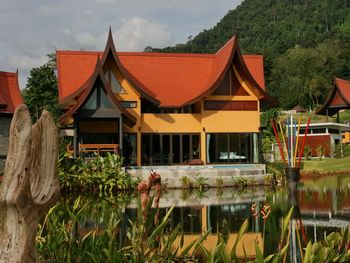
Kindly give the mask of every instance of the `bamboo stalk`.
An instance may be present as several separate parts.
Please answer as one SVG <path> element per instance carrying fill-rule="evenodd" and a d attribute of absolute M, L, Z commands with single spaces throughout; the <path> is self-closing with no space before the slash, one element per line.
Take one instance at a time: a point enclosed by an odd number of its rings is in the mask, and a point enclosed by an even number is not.
<path fill-rule="evenodd" d="M 301 261 L 302 263 L 304 262 L 303 249 L 300 236 L 299 231 L 298 220 L 296 223 L 296 228 L 297 238 L 299 246 L 300 255 L 301 257 Z"/>
<path fill-rule="evenodd" d="M 271 120 L 271 122 L 274 133 L 276 140 L 277 141 L 280 152 L 283 162 L 286 162 L 285 157 L 283 151 L 283 149 L 281 143 L 279 139 L 278 130 L 277 132 L 276 126 L 274 120 Z"/>
<path fill-rule="evenodd" d="M 287 118 L 286 133 L 287 144 L 288 160 L 288 167 L 291 167 L 291 163 L 290 162 L 291 158 L 290 147 L 290 133 L 289 126 L 290 128 L 289 118 Z"/>
<path fill-rule="evenodd" d="M 294 148 L 294 144 L 293 137 L 294 139 L 293 130 L 293 116 L 291 113 L 290 122 L 290 127 L 289 125 L 290 131 L 290 167 L 293 167 L 293 159 L 294 153 L 293 155 Z"/>
<path fill-rule="evenodd" d="M 310 121 L 311 118 L 309 117 L 307 122 L 307 126 L 305 132 L 302 145 L 301 150 L 299 155 L 298 168 L 300 168 L 301 160 L 303 153 L 305 145 L 308 132 Z"/>
<path fill-rule="evenodd" d="M 296 165 L 297 151 L 299 147 L 298 145 L 299 141 L 300 129 L 300 125 L 301 119 L 299 115 L 298 124 L 298 128 L 296 138 L 296 145 L 295 149 L 294 162 L 294 168 Z"/>
<path fill-rule="evenodd" d="M 286 152 L 286 156 L 287 160 L 289 159 L 288 150 L 287 151 L 287 146 L 283 130 L 282 125 L 280 120 L 279 122 L 279 126 L 281 133 L 284 146 L 285 152 Z"/>

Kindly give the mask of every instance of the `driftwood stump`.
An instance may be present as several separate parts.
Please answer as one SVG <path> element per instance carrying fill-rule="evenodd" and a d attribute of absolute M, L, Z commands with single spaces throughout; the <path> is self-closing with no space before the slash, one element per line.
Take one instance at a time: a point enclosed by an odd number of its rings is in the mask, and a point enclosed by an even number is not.
<path fill-rule="evenodd" d="M 32 126 L 30 116 L 26 105 L 21 105 L 16 110 L 11 124 L 10 131 L 9 149 L 5 167 L 3 181 L 0 187 L 0 262 L 37 262 L 37 256 L 35 240 L 39 220 L 45 215 L 49 208 L 59 198 L 59 187 L 57 175 L 58 141 L 58 132 L 56 126 L 49 113 L 44 111 L 38 121 Z"/>

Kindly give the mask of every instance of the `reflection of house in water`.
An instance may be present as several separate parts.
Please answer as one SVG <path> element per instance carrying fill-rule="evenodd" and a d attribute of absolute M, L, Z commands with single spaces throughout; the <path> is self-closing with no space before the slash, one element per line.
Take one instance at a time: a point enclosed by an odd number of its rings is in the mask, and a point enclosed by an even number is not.
<path fill-rule="evenodd" d="M 350 222 L 350 197 L 340 193 L 338 189 L 326 189 L 314 190 L 312 191 L 301 188 L 298 192 L 299 205 L 303 224 L 307 235 L 315 241 L 318 241 L 324 238 L 325 234 L 327 235 L 334 231 L 347 227 Z"/>
<path fill-rule="evenodd" d="M 243 243 L 248 257 L 255 257 L 254 239 L 258 243 L 261 250 L 263 251 L 263 244 L 262 233 L 263 229 L 261 216 L 254 220 L 251 214 L 250 210 L 252 203 L 263 204 L 265 201 L 264 191 L 261 189 L 254 192 L 249 191 L 238 198 L 232 198 L 232 192 L 228 191 L 225 192 L 226 196 L 219 198 L 216 197 L 214 188 L 207 192 L 206 197 L 200 201 L 194 197 L 188 198 L 188 201 L 179 202 L 177 206 L 175 207 L 171 216 L 171 229 L 181 223 L 184 234 L 184 247 L 200 237 L 201 233 L 210 230 L 211 232 L 203 245 L 210 250 L 216 247 L 218 239 L 217 233 L 222 230 L 221 228 L 224 218 L 228 224 L 229 235 L 228 244 L 228 249 L 230 251 L 236 239 L 240 227 L 247 217 L 249 220 L 249 228 L 247 232 L 239 243 L 237 249 L 237 255 L 244 258 Z M 161 217 L 166 214 L 168 209 L 174 201 L 161 200 L 160 205 Z M 180 240 L 179 236 L 175 244 Z"/>

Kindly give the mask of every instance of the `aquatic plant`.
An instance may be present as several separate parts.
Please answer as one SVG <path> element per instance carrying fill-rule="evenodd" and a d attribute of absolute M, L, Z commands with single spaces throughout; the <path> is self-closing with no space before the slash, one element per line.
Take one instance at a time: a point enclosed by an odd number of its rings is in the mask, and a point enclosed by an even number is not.
<path fill-rule="evenodd" d="M 216 182 L 217 188 L 219 188 L 223 187 L 224 183 L 223 180 L 224 179 L 220 176 L 216 178 Z"/>
<path fill-rule="evenodd" d="M 198 172 L 193 176 L 192 177 L 194 181 L 193 187 L 194 185 L 194 187 L 199 189 L 199 191 L 203 191 L 204 189 L 209 187 L 209 185 L 207 183 L 208 178 L 207 178 L 203 176 L 202 176 L 200 172 Z"/>
<path fill-rule="evenodd" d="M 189 189 L 193 188 L 193 185 L 189 177 L 185 176 L 182 176 L 180 179 L 182 186 L 183 189 Z"/>

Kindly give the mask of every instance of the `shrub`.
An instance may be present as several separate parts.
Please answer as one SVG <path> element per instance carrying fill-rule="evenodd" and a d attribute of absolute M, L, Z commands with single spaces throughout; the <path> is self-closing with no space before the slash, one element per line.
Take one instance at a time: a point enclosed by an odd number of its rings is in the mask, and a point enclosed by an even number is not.
<path fill-rule="evenodd" d="M 95 160 L 88 162 L 80 158 L 75 159 L 69 158 L 65 153 L 60 157 L 58 165 L 59 173 L 59 179 L 60 185 L 63 190 L 74 191 L 81 191 L 81 190 L 93 192 L 100 191 L 112 194 L 114 190 L 130 190 L 136 187 L 140 180 L 139 178 L 135 178 L 122 170 L 122 158 L 118 155 L 107 153 L 106 157 L 99 156 Z"/>

